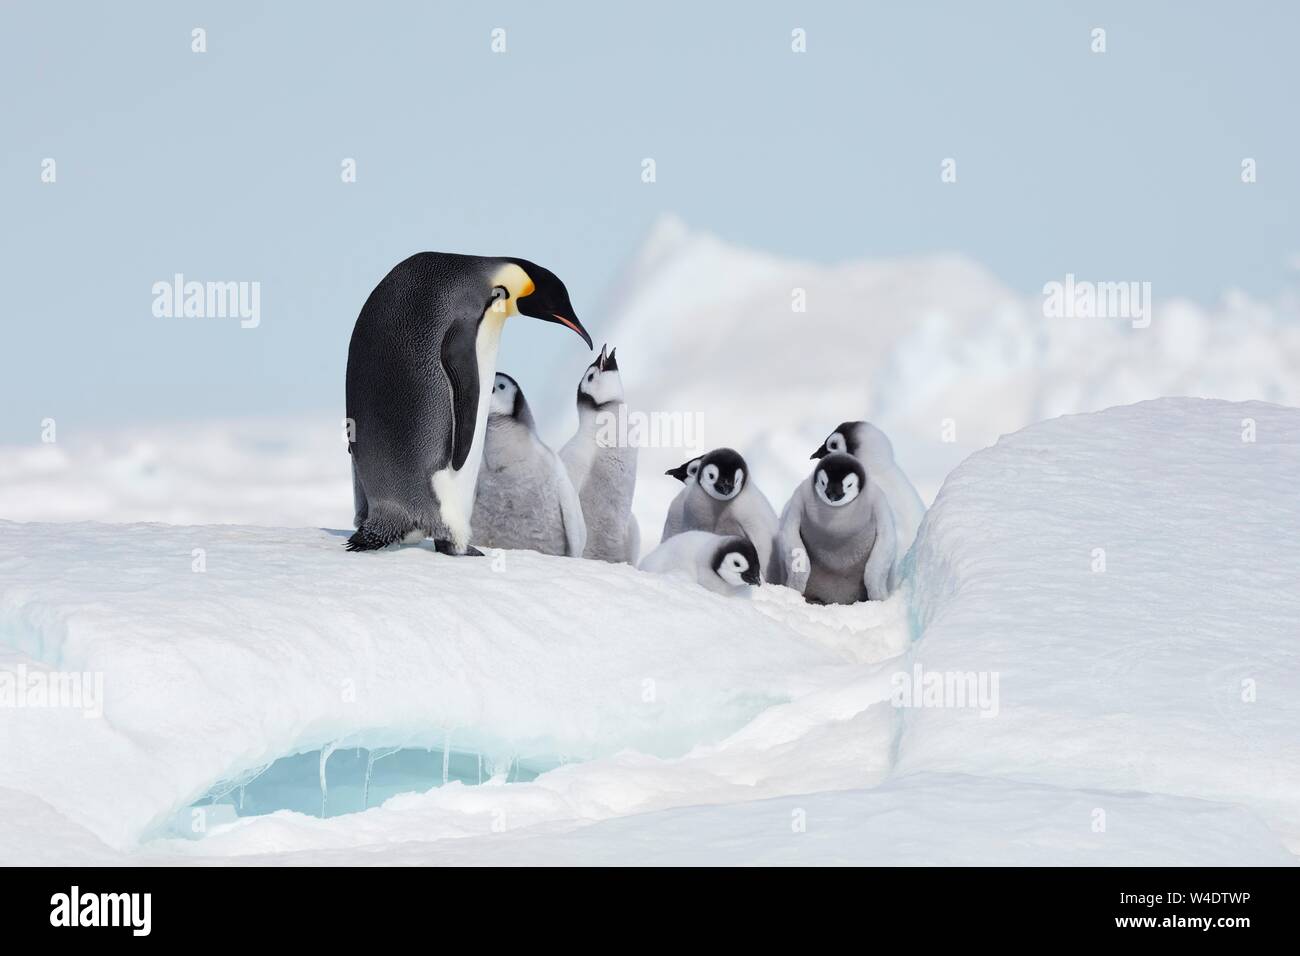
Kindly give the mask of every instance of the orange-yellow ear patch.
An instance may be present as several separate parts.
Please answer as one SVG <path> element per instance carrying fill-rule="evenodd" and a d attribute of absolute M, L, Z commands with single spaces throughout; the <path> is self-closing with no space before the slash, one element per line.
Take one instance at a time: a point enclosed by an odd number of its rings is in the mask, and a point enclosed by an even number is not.
<path fill-rule="evenodd" d="M 513 263 L 507 263 L 498 269 L 491 279 L 491 285 L 504 287 L 508 291 L 510 299 L 514 300 L 528 295 L 535 291 L 535 286 L 532 280 L 521 267 Z"/>

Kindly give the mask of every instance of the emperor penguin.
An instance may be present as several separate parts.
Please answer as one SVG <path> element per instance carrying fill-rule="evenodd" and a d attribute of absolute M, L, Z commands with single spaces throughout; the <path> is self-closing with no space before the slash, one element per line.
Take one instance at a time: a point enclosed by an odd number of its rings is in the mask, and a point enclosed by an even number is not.
<path fill-rule="evenodd" d="M 482 547 L 533 550 L 548 554 L 581 557 L 586 543 L 586 528 L 576 491 L 557 455 L 538 436 L 533 415 L 518 383 L 509 375 L 497 371 L 491 398 L 484 447 L 471 523 L 473 542 Z"/>
<path fill-rule="evenodd" d="M 470 554 L 470 524 L 500 336 L 506 319 L 518 313 L 567 326 L 592 347 L 591 338 L 577 319 L 564 284 L 552 272 L 526 260 L 423 252 L 398 263 L 375 288 L 361 309 L 350 340 L 346 378 L 346 404 L 353 475 L 356 532 L 347 540 L 348 551 L 365 551 L 432 536 L 439 551 L 450 554 Z"/>
<path fill-rule="evenodd" d="M 683 530 L 704 530 L 726 535 L 743 535 L 753 542 L 760 559 L 763 580 L 780 583 L 780 568 L 776 546 L 778 519 L 769 501 L 754 483 L 746 460 L 732 448 L 718 448 L 701 457 L 695 483 L 686 487 L 681 516 Z"/>
<path fill-rule="evenodd" d="M 673 536 L 664 541 L 641 562 L 639 569 L 653 573 L 685 575 L 710 591 L 727 596 L 748 596 L 750 587 L 760 585 L 759 558 L 753 543 L 743 536 L 720 535 L 704 531 L 688 531 Z"/>
<path fill-rule="evenodd" d="M 892 509 L 897 536 L 897 557 L 892 574 L 891 589 L 896 588 L 901 574 L 901 563 L 913 543 L 926 509 L 921 498 L 908 478 L 895 461 L 892 443 L 881 429 L 865 421 L 850 421 L 841 424 L 810 457 L 820 459 L 831 453 L 847 453 L 862 462 L 872 482 L 882 490 Z"/>
<path fill-rule="evenodd" d="M 685 530 L 685 504 L 691 490 L 696 485 L 701 458 L 694 459 L 666 471 L 666 475 L 676 478 L 683 483 L 683 487 L 670 505 L 661 537 L 661 542 Z"/>
<path fill-rule="evenodd" d="M 883 493 L 859 460 L 845 453 L 829 453 L 818 463 L 810 477 L 798 486 L 782 513 L 779 542 L 786 569 L 786 585 L 803 594 L 808 603 L 851 604 L 866 600 L 883 600 L 891 594 L 890 578 L 897 547 L 892 511 Z"/>
<path fill-rule="evenodd" d="M 637 449 L 630 437 L 621 433 L 619 412 L 624 403 L 624 394 L 615 353 L 602 346 L 601 354 L 585 369 L 577 390 L 578 430 L 558 453 L 578 494 L 587 529 L 587 542 L 582 556 L 607 562 L 636 564 L 640 548 L 639 528 L 631 510 L 636 478 Z"/>

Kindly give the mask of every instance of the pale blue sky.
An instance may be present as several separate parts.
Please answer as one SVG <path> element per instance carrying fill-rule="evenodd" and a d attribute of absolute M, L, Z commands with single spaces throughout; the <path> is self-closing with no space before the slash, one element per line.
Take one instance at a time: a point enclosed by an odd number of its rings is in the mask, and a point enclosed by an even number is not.
<path fill-rule="evenodd" d="M 56 416 L 62 437 L 134 421 L 340 410 L 348 334 L 363 299 L 392 264 L 421 248 L 520 256 L 546 264 L 567 282 L 580 315 L 600 343 L 602 299 L 619 266 L 661 211 L 745 245 L 816 261 L 954 250 L 971 256 L 1025 294 L 1063 273 L 1151 281 L 1158 294 L 1212 301 L 1229 286 L 1268 296 L 1285 284 L 1300 207 L 1298 13 L 1284 2 L 1159 3 L 479 3 L 77 3 L 6 0 L 0 8 L 0 274 L 4 297 L 0 440 L 36 441 L 42 417 Z M 154 318 L 150 285 L 178 271 L 192 278 L 261 281 L 262 327 Z M 575 351 L 571 335 L 542 323 L 517 323 L 507 336 L 500 364 L 520 374 Z M 1260 182 L 1243 187 L 1238 173 L 1242 156 L 1257 158 Z M 958 158 L 958 187 L 939 184 L 939 161 Z M 647 187 L 638 177 L 643 156 L 657 159 L 659 182 Z M 1108 53 L 1089 52 L 1089 29 L 1107 28 Z M 357 158 L 359 182 L 340 183 L 341 158 Z M 491 28 L 507 29 L 508 54 L 490 53 Z M 807 29 L 808 54 L 790 53 L 790 30 Z M 208 53 L 190 53 L 192 27 L 208 30 Z M 42 158 L 56 158 L 58 183 L 40 183 Z"/>

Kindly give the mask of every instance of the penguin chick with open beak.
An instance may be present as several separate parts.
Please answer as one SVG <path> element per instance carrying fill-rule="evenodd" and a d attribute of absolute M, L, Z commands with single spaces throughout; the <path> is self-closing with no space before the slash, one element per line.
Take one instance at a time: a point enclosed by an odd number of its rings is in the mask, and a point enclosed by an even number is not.
<path fill-rule="evenodd" d="M 630 434 L 625 434 L 621 424 L 626 417 L 619 414 L 625 403 L 623 387 L 615 351 L 603 347 L 598 356 L 584 371 L 577 388 L 578 430 L 558 453 L 579 496 L 587 531 L 587 540 L 583 556 L 602 561 L 636 563 L 640 550 L 639 528 L 631 510 L 636 479 L 637 447 Z"/>

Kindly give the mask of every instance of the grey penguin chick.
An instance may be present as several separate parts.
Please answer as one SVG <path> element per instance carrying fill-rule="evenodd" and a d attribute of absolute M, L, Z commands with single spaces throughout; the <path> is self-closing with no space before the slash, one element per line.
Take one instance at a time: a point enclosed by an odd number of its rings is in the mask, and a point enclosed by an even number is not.
<path fill-rule="evenodd" d="M 893 513 L 897 538 L 897 554 L 890 584 L 891 590 L 896 589 L 901 577 L 901 563 L 913 543 L 926 510 L 924 503 L 914 486 L 896 462 L 891 441 L 881 429 L 867 421 L 847 421 L 838 426 L 810 457 L 816 460 L 834 452 L 846 452 L 861 461 L 872 481 L 883 491 Z"/>
<path fill-rule="evenodd" d="M 499 371 L 495 378 L 471 524 L 473 542 L 481 547 L 533 550 L 552 555 L 581 556 L 585 547 L 586 529 L 578 497 L 559 458 L 538 436 L 534 418 L 517 380 Z"/>
<path fill-rule="evenodd" d="M 776 514 L 768 500 L 754 483 L 746 460 L 732 448 L 718 448 L 701 457 L 695 485 L 686 487 L 682 510 L 682 525 L 684 530 L 704 530 L 726 535 L 743 535 L 753 542 L 761 561 L 761 573 L 764 580 L 780 584 L 780 566 L 776 549 L 776 540 L 779 524 Z"/>
<path fill-rule="evenodd" d="M 867 600 L 882 600 L 890 595 L 889 579 L 897 548 L 892 512 L 882 490 L 873 484 L 861 462 L 846 453 L 831 453 L 820 461 L 809 478 L 798 486 L 782 513 L 779 544 L 787 570 L 785 584 L 803 594 L 808 603 L 851 604 Z"/>
<path fill-rule="evenodd" d="M 639 528 L 631 510 L 636 478 L 637 449 L 630 437 L 620 434 L 620 409 L 624 404 L 624 394 L 614 349 L 607 354 L 604 345 L 598 357 L 584 372 L 577 389 L 578 430 L 558 453 L 578 494 L 587 530 L 587 541 L 583 557 L 615 563 L 636 563 L 640 548 Z"/>
<path fill-rule="evenodd" d="M 400 262 L 376 286 L 361 309 L 350 340 L 346 376 L 346 406 L 353 477 L 356 531 L 346 542 L 349 551 L 374 550 L 432 535 L 439 551 L 458 555 L 469 552 L 470 524 L 501 330 L 507 318 L 520 313 L 567 326 L 591 345 L 591 339 L 576 318 L 565 285 L 551 272 L 526 260 L 424 252 Z"/>
<path fill-rule="evenodd" d="M 691 488 L 696 484 L 701 458 L 697 457 L 665 472 L 666 475 L 676 478 L 683 483 L 683 488 L 670 504 L 661 536 L 661 542 L 685 530 L 685 506 Z"/>
<path fill-rule="evenodd" d="M 687 531 L 675 535 L 664 541 L 641 562 L 639 569 L 653 573 L 685 575 L 710 591 L 727 596 L 748 596 L 750 587 L 760 585 L 759 558 L 753 543 L 743 536 L 721 535 L 703 531 Z"/>

